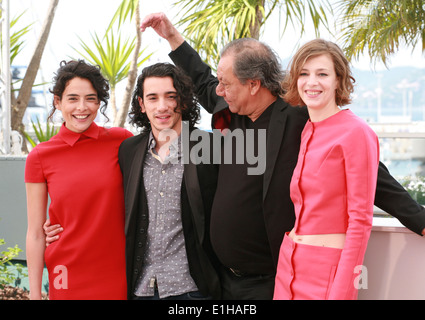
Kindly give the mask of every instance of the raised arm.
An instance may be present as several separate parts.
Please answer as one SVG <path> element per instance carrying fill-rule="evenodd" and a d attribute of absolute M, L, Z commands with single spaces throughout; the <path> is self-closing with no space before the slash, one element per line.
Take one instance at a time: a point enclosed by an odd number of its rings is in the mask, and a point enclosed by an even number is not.
<path fill-rule="evenodd" d="M 36 300 L 41 298 L 41 293 L 42 277 L 44 265 L 45 237 L 43 225 L 46 219 L 47 205 L 47 183 L 26 183 L 27 201 L 27 207 L 28 225 L 26 243 L 27 261 L 29 277 L 30 293 L 30 298 Z"/>
<path fill-rule="evenodd" d="M 141 30 L 144 31 L 149 27 L 153 28 L 158 34 L 169 42 L 172 51 L 169 55 L 175 65 L 179 66 L 191 77 L 195 87 L 195 91 L 202 107 L 208 112 L 213 114 L 227 108 L 228 106 L 224 99 L 216 94 L 216 88 L 218 84 L 217 78 L 213 75 L 210 67 L 204 63 L 198 53 L 185 41 L 183 37 L 173 25 L 164 13 L 157 13 L 146 16 L 141 23 Z"/>
<path fill-rule="evenodd" d="M 149 27 L 153 28 L 157 34 L 168 41 L 173 51 L 179 47 L 184 41 L 183 37 L 174 26 L 164 13 L 154 13 L 145 17 L 142 22 L 140 27 L 142 32 L 143 32 Z"/>

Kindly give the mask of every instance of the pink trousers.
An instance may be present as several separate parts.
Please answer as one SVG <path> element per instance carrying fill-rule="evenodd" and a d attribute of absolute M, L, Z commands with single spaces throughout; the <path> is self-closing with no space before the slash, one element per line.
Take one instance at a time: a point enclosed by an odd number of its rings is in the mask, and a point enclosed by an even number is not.
<path fill-rule="evenodd" d="M 309 245 L 296 243 L 286 234 L 281 245 L 275 283 L 274 300 L 323 300 L 327 299 L 335 274 L 342 250 L 342 249 Z"/>

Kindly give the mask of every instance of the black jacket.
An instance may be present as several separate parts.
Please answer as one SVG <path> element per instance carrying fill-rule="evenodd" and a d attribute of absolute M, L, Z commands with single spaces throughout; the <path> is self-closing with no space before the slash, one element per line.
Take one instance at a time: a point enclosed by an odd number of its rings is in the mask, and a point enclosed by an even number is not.
<path fill-rule="evenodd" d="M 201 293 L 219 299 L 221 295 L 221 288 L 216 270 L 218 263 L 210 245 L 209 234 L 209 226 L 211 207 L 216 188 L 218 168 L 216 165 L 205 163 L 197 164 L 189 163 L 184 165 L 184 171 L 181 192 L 181 210 L 184 236 L 190 272 Z M 119 150 L 119 163 L 122 171 L 125 197 L 125 224 L 128 297 L 132 297 L 140 271 L 143 266 L 143 258 L 145 253 L 149 218 L 149 214 L 146 195 L 143 183 L 143 165 L 149 138 L 149 133 L 142 134 L 129 138 L 122 143 Z M 189 142 L 191 148 L 195 142 Z"/>

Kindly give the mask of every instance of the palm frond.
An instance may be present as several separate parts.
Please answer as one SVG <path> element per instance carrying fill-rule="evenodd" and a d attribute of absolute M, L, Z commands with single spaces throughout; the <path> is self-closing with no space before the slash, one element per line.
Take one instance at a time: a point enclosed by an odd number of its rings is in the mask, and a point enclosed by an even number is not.
<path fill-rule="evenodd" d="M 23 15 L 26 12 L 24 12 L 19 15 L 11 20 L 10 25 L 10 30 L 13 30 L 12 34 L 10 36 L 10 60 L 11 64 L 12 64 L 17 55 L 21 52 L 24 47 L 25 41 L 24 43 L 23 36 L 26 34 L 31 30 L 32 24 L 32 23 L 16 31 L 14 29 L 19 20 Z M 0 40 L 2 44 L 3 42 L 1 39 L 1 33 L 0 35 Z"/>
<path fill-rule="evenodd" d="M 304 32 L 304 25 L 306 16 L 310 16 L 317 34 L 319 34 L 319 28 L 324 25 L 329 32 L 327 16 L 325 12 L 333 12 L 328 0 L 302 0 L 298 1 L 290 0 L 281 1 L 277 0 L 214 0 L 210 1 L 200 0 L 193 1 L 189 0 L 178 0 L 174 5 L 179 7 L 181 14 L 181 19 L 178 25 L 184 28 L 184 34 L 205 61 L 212 66 L 216 65 L 218 60 L 218 52 L 224 45 L 233 40 L 239 38 L 248 37 L 261 38 L 261 28 L 275 9 L 285 13 L 283 33 L 289 23 L 301 25 L 301 36 Z"/>
<path fill-rule="evenodd" d="M 118 19 L 118 28 L 123 24 L 126 19 L 131 19 L 133 16 L 135 12 L 137 5 L 138 0 L 122 0 L 113 17 L 111 20 L 109 25 L 106 31 L 108 32 L 113 26 Z"/>
<path fill-rule="evenodd" d="M 40 121 L 38 117 L 37 117 L 35 123 L 31 118 L 31 123 L 37 139 L 39 141 L 35 141 L 27 132 L 23 132 L 26 139 L 30 142 L 31 146 L 34 147 L 39 143 L 44 142 L 50 140 L 53 136 L 57 134 L 59 130 L 59 128 L 55 128 L 55 126 L 51 125 L 49 121 L 46 122 L 46 126 L 47 127 L 43 128 Z"/>
<path fill-rule="evenodd" d="M 367 53 L 375 63 L 380 59 L 386 66 L 389 57 L 400 49 L 403 44 L 413 48 L 420 42 L 422 42 L 422 50 L 425 51 L 425 27 L 424 23 L 425 13 L 425 9 L 421 1 L 415 0 L 411 1 L 401 0 L 355 0 L 345 1 L 340 0 L 337 5 L 341 13 L 342 18 L 339 22 L 340 28 L 343 30 L 340 37 L 346 54 L 349 59 L 355 58 L 358 59 L 361 54 Z"/>
<path fill-rule="evenodd" d="M 100 67 L 103 75 L 107 78 L 112 88 L 114 88 L 121 81 L 127 77 L 131 63 L 131 55 L 135 47 L 135 38 L 128 38 L 124 39 L 119 32 L 116 37 L 114 31 L 115 30 L 111 29 L 105 34 L 105 36 L 101 38 L 95 33 L 91 35 L 92 43 L 89 44 L 85 42 L 80 38 L 80 44 L 83 50 L 73 49 L 78 53 L 87 60 L 87 61 Z M 144 48 L 139 54 L 138 67 L 152 55 L 151 53 L 142 58 L 142 53 L 146 53 Z"/>

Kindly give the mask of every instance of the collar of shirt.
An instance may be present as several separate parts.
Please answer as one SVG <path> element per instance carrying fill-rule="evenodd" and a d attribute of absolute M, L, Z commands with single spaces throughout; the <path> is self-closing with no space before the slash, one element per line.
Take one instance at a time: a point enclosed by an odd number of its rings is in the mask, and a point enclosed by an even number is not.
<path fill-rule="evenodd" d="M 72 131 L 67 128 L 66 129 L 65 123 L 63 123 L 59 131 L 58 136 L 60 138 L 66 143 L 71 146 L 72 146 L 83 136 L 94 139 L 98 139 L 99 138 L 100 128 L 93 122 L 87 130 L 81 133 L 77 133 Z"/>
<path fill-rule="evenodd" d="M 170 154 L 163 160 L 165 161 L 161 161 L 155 149 L 157 143 L 152 133 L 152 131 L 151 130 L 149 136 L 148 149 L 154 157 L 160 161 L 165 163 L 171 160 L 172 159 L 180 159 L 181 157 L 181 136 L 179 135 L 178 139 L 174 139 L 171 143 L 169 147 Z"/>

